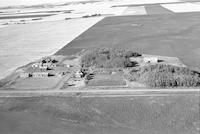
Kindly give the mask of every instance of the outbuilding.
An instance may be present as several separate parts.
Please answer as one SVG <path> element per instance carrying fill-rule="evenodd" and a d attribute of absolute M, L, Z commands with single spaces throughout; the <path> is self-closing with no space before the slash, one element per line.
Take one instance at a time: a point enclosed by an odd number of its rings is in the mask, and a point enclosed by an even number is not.
<path fill-rule="evenodd" d="M 39 63 L 35 63 L 31 65 L 33 66 L 31 67 L 36 68 L 40 66 L 40 64 Z"/>
<path fill-rule="evenodd" d="M 26 78 L 30 77 L 30 74 L 28 73 L 22 72 L 24 73 L 22 73 L 19 75 L 21 79 L 22 78 Z"/>
<path fill-rule="evenodd" d="M 76 72 L 75 75 L 76 78 L 80 78 L 84 75 L 83 74 L 80 70 Z"/>
<path fill-rule="evenodd" d="M 143 63 L 158 63 L 158 58 L 156 57 L 144 57 L 143 61 L 145 62 Z"/>
<path fill-rule="evenodd" d="M 49 76 L 49 73 L 45 72 L 34 72 L 33 74 L 32 72 L 32 77 L 43 78 L 45 78 Z"/>
<path fill-rule="evenodd" d="M 141 57 L 131 57 L 128 59 L 132 62 L 136 62 L 139 63 L 143 62 L 143 58 Z"/>

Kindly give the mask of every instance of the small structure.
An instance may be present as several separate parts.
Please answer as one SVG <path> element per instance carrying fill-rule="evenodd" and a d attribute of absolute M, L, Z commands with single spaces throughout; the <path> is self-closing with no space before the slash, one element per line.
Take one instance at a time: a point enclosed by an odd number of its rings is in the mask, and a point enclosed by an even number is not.
<path fill-rule="evenodd" d="M 51 68 L 51 63 L 44 63 L 40 66 L 42 67 L 48 69 L 46 68 Z"/>
<path fill-rule="evenodd" d="M 143 62 L 143 58 L 141 57 L 131 57 L 128 59 L 132 62 L 136 62 L 139 63 Z"/>
<path fill-rule="evenodd" d="M 43 62 L 41 63 L 47 63 L 52 61 L 51 57 L 47 57 L 41 61 Z"/>
<path fill-rule="evenodd" d="M 47 66 L 40 65 L 39 68 L 42 70 L 46 70 L 47 68 Z"/>
<path fill-rule="evenodd" d="M 31 74 L 27 73 L 24 72 L 20 74 L 19 77 L 22 78 L 27 78 L 31 76 L 29 75 Z"/>
<path fill-rule="evenodd" d="M 53 64 L 53 63 L 48 67 L 52 68 L 56 67 L 56 64 Z"/>
<path fill-rule="evenodd" d="M 49 73 L 47 72 L 33 72 L 32 75 L 32 77 L 41 78 L 45 78 L 49 76 Z"/>
<path fill-rule="evenodd" d="M 114 71 L 110 74 L 113 75 L 117 74 L 118 73 Z"/>
<path fill-rule="evenodd" d="M 68 68 L 72 67 L 72 65 L 69 65 L 69 64 L 65 66 Z"/>
<path fill-rule="evenodd" d="M 156 57 L 144 57 L 143 61 L 145 62 L 143 63 L 158 63 L 158 58 Z"/>
<path fill-rule="evenodd" d="M 76 78 L 80 78 L 84 75 L 83 74 L 80 70 L 76 72 L 75 75 Z"/>
<path fill-rule="evenodd" d="M 39 63 L 35 63 L 31 65 L 33 66 L 31 67 L 36 68 L 40 66 L 40 64 Z"/>
<path fill-rule="evenodd" d="M 45 70 L 48 68 L 52 69 L 52 68 L 56 67 L 56 64 L 54 63 L 48 62 L 42 63 L 44 62 L 38 62 L 40 63 L 36 63 L 32 64 L 33 69 L 34 68 L 37 68 Z"/>

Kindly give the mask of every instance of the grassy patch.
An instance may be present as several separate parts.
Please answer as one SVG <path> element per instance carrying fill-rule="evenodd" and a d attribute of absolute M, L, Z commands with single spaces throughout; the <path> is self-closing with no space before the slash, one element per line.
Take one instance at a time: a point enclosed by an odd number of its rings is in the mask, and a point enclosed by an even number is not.
<path fill-rule="evenodd" d="M 126 83 L 123 79 L 123 77 L 119 74 L 110 75 L 108 74 L 99 74 L 95 75 L 93 79 L 89 80 L 88 85 L 89 86 L 122 86 L 126 84 Z"/>

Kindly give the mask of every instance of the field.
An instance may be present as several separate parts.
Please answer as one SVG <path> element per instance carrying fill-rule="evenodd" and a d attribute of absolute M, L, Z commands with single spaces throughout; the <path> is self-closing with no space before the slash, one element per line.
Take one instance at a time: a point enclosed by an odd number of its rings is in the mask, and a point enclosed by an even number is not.
<path fill-rule="evenodd" d="M 118 74 L 112 74 L 114 75 L 108 74 L 96 74 L 93 79 L 89 81 L 88 86 L 124 86 L 126 83 L 123 79 L 122 75 Z"/>
<path fill-rule="evenodd" d="M 32 89 L 30 90 L 39 89 L 50 89 L 56 87 L 56 83 L 57 85 L 60 80 L 61 82 L 61 77 L 49 77 L 45 78 L 28 78 L 19 80 L 15 83 L 12 86 L 11 84 L 11 88 L 23 90 Z"/>
<path fill-rule="evenodd" d="M 0 132 L 6 134 L 36 134 L 42 134 L 46 133 L 51 134 L 117 134 L 153 134 L 157 133 L 168 134 L 199 134 L 200 129 L 199 126 L 200 122 L 199 103 L 199 96 L 190 95 L 178 96 L 153 97 L 148 97 L 104 98 L 80 98 L 50 97 L 28 98 L 0 98 Z"/>
<path fill-rule="evenodd" d="M 200 6 L 192 4 L 179 3 L 182 1 L 194 1 L 191 0 L 117 0 L 117 2 L 103 3 L 99 2 L 92 4 L 75 4 L 55 7 L 51 8 L 43 7 L 38 9 L 33 7 L 28 11 L 22 7 L 22 11 L 29 12 L 34 10 L 36 15 L 45 11 L 51 14 L 52 9 L 60 12 L 52 12 L 59 15 L 45 17 L 40 20 L 32 20 L 32 18 L 12 18 L 18 9 L 10 12 L 10 16 L 0 17 L 0 79 L 4 77 L 17 68 L 33 61 L 52 54 L 61 55 L 73 55 L 86 49 L 97 47 L 121 48 L 149 55 L 158 55 L 163 56 L 176 57 L 181 60 L 183 64 L 200 69 L 200 12 L 194 13 L 177 13 L 182 12 L 199 11 Z M 24 91 L 1 91 L 0 104 L 0 133 L 5 134 L 200 134 L 200 96 L 196 90 L 193 92 L 186 89 L 163 91 L 158 92 L 152 89 L 146 91 L 142 90 L 145 85 L 135 82 L 129 84 L 133 86 L 141 86 L 141 91 L 139 87 L 131 93 L 122 87 L 123 93 L 118 88 L 106 87 L 108 88 L 93 87 L 91 86 L 108 86 L 123 85 L 123 79 L 121 75 L 113 73 L 113 75 L 98 74 L 87 84 L 92 87 L 83 88 L 81 87 L 75 92 L 74 88 L 62 90 Z M 14 85 L 20 89 L 24 89 L 33 87 L 39 89 L 46 87 L 52 87 L 59 86 L 69 77 L 66 77 L 59 82 L 59 78 L 52 77 L 47 79 L 37 78 L 26 79 Z M 126 16 L 108 17 L 80 18 L 84 15 L 95 15 L 93 14 L 115 15 L 131 15 L 133 16 Z M 5 19 L 12 20 L 16 19 L 17 21 L 10 24 L 4 23 Z M 168 58 L 170 62 L 177 63 L 177 60 Z M 14 24 L 23 19 L 22 23 L 29 23 L 27 24 Z M 67 58 L 63 63 L 71 64 Z M 171 2 L 176 2 L 180 5 L 168 4 Z M 73 59 L 75 66 L 79 61 L 75 59 Z M 120 7 L 110 8 L 115 5 Z M 65 13 L 66 8 L 70 13 Z M 27 20 L 31 19 L 30 24 Z M 166 3 L 164 4 L 155 4 L 157 3 Z"/>
<path fill-rule="evenodd" d="M 177 57 L 187 65 L 194 67 L 200 67 L 199 40 L 198 35 L 200 34 L 199 29 L 199 3 L 195 2 L 200 0 L 133 0 L 135 1 L 126 0 L 122 1 L 90 2 L 65 5 L 66 4 L 48 6 L 40 5 L 41 6 L 19 7 L 15 7 L 7 9 L 2 8 L 0 11 L 1 16 L 0 19 L 0 42 L 1 46 L 0 53 L 0 79 L 6 76 L 18 67 L 45 56 L 56 53 L 57 54 L 71 55 L 79 52 L 85 48 L 106 46 L 107 47 L 118 47 L 131 48 L 146 54 L 170 56 Z M 86 18 L 82 19 L 83 16 L 90 16 L 101 13 L 102 17 Z M 109 17 L 96 24 L 99 21 L 106 16 L 117 16 L 119 17 Z M 198 13 L 194 13 L 174 14 L 181 12 L 191 12 L 193 11 Z M 69 43 L 70 44 L 62 49 L 60 48 Z M 83 32 L 92 26 L 94 26 L 86 32 Z M 39 15 L 53 15 L 44 17 Z M 19 17 L 32 17 L 30 18 L 17 18 Z M 123 16 L 124 15 L 134 15 L 132 16 Z M 190 3 L 184 1 L 190 1 Z M 157 16 L 154 14 L 160 14 Z M 79 36 L 82 32 L 83 34 Z M 75 37 L 76 39 L 72 41 Z"/>
<path fill-rule="evenodd" d="M 200 67 L 200 44 L 199 46 L 200 38 L 199 39 L 200 31 L 200 19 L 199 17 L 200 13 L 187 13 L 181 14 L 151 15 L 145 16 L 129 16 L 109 17 L 104 19 L 92 27 L 60 50 L 56 54 L 66 55 L 70 55 L 72 50 L 85 49 L 96 47 L 108 47 L 115 48 L 132 49 L 138 52 L 148 54 L 165 56 L 178 57 L 185 64 L 192 67 Z"/>
<path fill-rule="evenodd" d="M 101 19 L 102 18 L 88 18 L 86 19 L 71 20 L 65 21 L 45 22 L 35 23 L 20 25 L 14 25 L 6 27 L 1 28 L 0 33 L 0 42 L 1 46 L 0 53 L 0 79 L 4 77 L 18 67 L 28 64 L 28 63 L 46 56 L 53 54 L 64 46 L 64 45 L 72 40 Z"/>

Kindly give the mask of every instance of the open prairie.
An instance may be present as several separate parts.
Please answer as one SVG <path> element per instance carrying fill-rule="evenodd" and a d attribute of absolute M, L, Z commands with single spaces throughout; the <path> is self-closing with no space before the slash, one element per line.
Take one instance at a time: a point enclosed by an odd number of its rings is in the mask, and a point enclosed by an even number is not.
<path fill-rule="evenodd" d="M 121 48 L 132 49 L 141 53 L 166 56 L 177 57 L 185 64 L 192 67 L 200 67 L 200 46 L 199 44 L 200 40 L 199 35 L 200 37 L 200 13 L 181 13 L 179 14 L 151 15 L 139 16 L 127 16 L 109 17 L 104 19 L 96 24 L 88 30 L 57 52 L 56 54 L 66 55 L 71 54 L 71 51 L 76 50 L 86 49 L 96 47 L 102 47 Z"/>
<path fill-rule="evenodd" d="M 42 134 L 46 133 L 51 134 L 123 134 L 153 134 L 157 133 L 161 134 L 199 134 L 200 130 L 199 123 L 200 125 L 199 100 L 199 96 L 191 95 L 176 95 L 178 96 L 148 97 L 128 97 L 106 98 L 84 98 L 74 97 L 76 98 L 68 97 L 47 97 L 25 98 L 0 98 L 0 132 L 3 134 Z"/>

